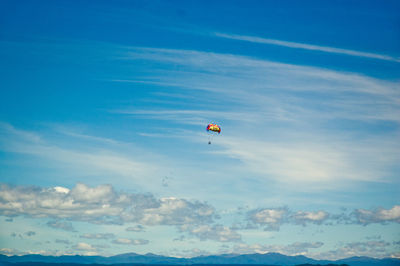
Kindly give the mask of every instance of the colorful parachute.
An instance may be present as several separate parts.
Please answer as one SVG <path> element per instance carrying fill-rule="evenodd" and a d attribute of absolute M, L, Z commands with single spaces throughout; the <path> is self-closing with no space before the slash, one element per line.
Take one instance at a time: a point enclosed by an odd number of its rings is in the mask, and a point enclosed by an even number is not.
<path fill-rule="evenodd" d="M 209 134 L 208 144 L 211 144 L 211 141 L 214 135 L 216 135 L 216 133 L 220 134 L 221 133 L 221 129 L 219 125 L 215 124 L 208 124 L 206 129 Z"/>
<path fill-rule="evenodd" d="M 218 135 L 221 131 L 221 129 L 219 125 L 215 124 L 208 124 L 207 128 L 207 132 L 208 131 L 218 132 Z"/>

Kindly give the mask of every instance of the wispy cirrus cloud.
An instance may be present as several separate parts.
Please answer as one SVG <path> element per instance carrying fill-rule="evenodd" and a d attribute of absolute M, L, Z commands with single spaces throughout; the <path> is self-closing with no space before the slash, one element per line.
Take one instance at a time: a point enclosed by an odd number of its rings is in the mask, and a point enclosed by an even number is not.
<path fill-rule="evenodd" d="M 203 100 L 208 101 L 212 100 L 218 102 L 218 97 L 224 96 L 224 102 L 234 101 L 249 105 L 263 105 L 267 107 L 275 102 L 284 107 L 288 107 L 283 100 L 289 101 L 298 100 L 289 104 L 303 105 L 302 101 L 311 101 L 316 104 L 315 100 L 320 100 L 320 97 L 329 96 L 329 101 L 325 97 L 324 104 L 337 104 L 342 110 L 345 102 L 351 100 L 359 100 L 359 107 L 364 105 L 364 100 L 370 100 L 364 96 L 371 95 L 378 96 L 387 103 L 399 103 L 398 83 L 381 80 L 355 73 L 342 72 L 315 67 L 287 64 L 265 60 L 239 55 L 214 53 L 190 50 L 181 50 L 154 48 L 133 47 L 126 51 L 125 60 L 135 60 L 142 59 L 162 63 L 164 67 L 172 64 L 183 66 L 186 70 L 176 71 L 168 70 L 159 66 L 155 68 L 153 73 L 145 79 L 123 80 L 113 80 L 117 82 L 135 82 L 154 83 L 158 85 L 211 92 Z M 315 92 L 315 95 L 303 95 L 299 92 Z M 349 115 L 351 110 L 347 109 Z M 347 94 L 351 92 L 356 94 Z"/>
<path fill-rule="evenodd" d="M 368 138 L 369 145 L 365 146 L 363 142 L 358 143 L 348 136 L 341 138 L 337 136 L 322 136 L 314 135 L 314 139 L 310 140 L 310 135 L 306 136 L 298 132 L 297 134 L 289 134 L 293 139 L 286 139 L 283 134 L 281 142 L 275 139 L 271 141 L 265 140 L 247 140 L 240 136 L 220 138 L 217 144 L 225 149 L 215 152 L 238 159 L 254 171 L 264 174 L 264 177 L 277 182 L 300 185 L 312 182 L 321 186 L 328 184 L 336 186 L 341 184 L 332 184 L 333 179 L 346 181 L 345 180 L 373 181 L 394 182 L 394 177 L 388 179 L 389 170 L 396 165 L 398 150 L 398 144 L 379 138 Z M 381 155 L 380 160 L 375 160 L 377 152 Z M 365 166 L 365 161 L 371 162 Z"/>
<path fill-rule="evenodd" d="M 155 177 L 157 170 L 151 162 L 157 155 L 148 156 L 149 152 L 127 143 L 121 143 L 105 138 L 87 135 L 62 128 L 56 127 L 55 131 L 62 134 L 57 136 L 57 140 L 47 138 L 36 132 L 19 129 L 8 123 L 0 122 L 0 150 L 11 153 L 31 156 L 39 161 L 38 166 L 45 167 L 50 164 L 55 168 L 63 168 L 63 173 L 66 172 L 78 179 L 83 176 L 94 175 L 100 176 L 109 175 L 118 176 L 124 178 L 129 178 L 129 182 L 134 182 L 136 185 L 146 187 L 148 182 L 142 182 L 141 176 L 148 176 L 149 179 Z M 67 139 L 72 136 L 73 141 Z"/>
<path fill-rule="evenodd" d="M 229 34 L 217 32 L 212 35 L 217 37 L 248 42 L 265 44 L 282 46 L 284 47 L 301 49 L 331 53 L 368 58 L 396 62 L 400 62 L 400 58 L 395 57 L 387 55 L 360 51 L 338 48 L 334 47 L 324 46 L 302 43 L 292 42 L 274 39 L 264 38 L 260 37 L 243 35 Z"/>
<path fill-rule="evenodd" d="M 154 82 L 159 86 L 179 88 L 181 93 L 195 90 L 210 107 L 206 108 L 199 102 L 194 102 L 189 109 L 170 106 L 157 110 L 128 108 L 115 111 L 122 114 L 158 120 L 166 120 L 182 124 L 203 125 L 210 121 L 224 121 L 224 133 L 229 131 L 229 136 L 220 139 L 217 143 L 222 149 L 214 153 L 240 160 L 251 171 L 261 173 L 265 178 L 297 185 L 301 182 L 329 183 L 338 178 L 342 180 L 375 181 L 393 182 L 394 177 L 391 171 L 396 165 L 399 154 L 398 133 L 392 130 L 379 131 L 380 127 L 388 124 L 395 127 L 400 123 L 400 98 L 398 82 L 369 77 L 361 74 L 337 71 L 314 67 L 280 63 L 244 56 L 197 51 L 135 47 L 128 48 L 124 60 L 144 60 L 156 63 L 152 73 L 144 78 L 137 77 L 133 82 Z M 185 70 L 177 71 L 166 70 L 169 65 L 180 66 Z M 243 137 L 242 129 L 246 127 L 246 138 Z M 375 154 L 382 154 L 379 160 L 375 160 Z M 118 80 L 118 82 L 129 82 L 129 80 Z M 366 166 L 365 161 L 371 162 Z"/>

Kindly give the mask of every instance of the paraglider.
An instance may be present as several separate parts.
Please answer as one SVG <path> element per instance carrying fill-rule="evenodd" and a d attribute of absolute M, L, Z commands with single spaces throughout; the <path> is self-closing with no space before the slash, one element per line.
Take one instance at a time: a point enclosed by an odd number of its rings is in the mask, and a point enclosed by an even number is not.
<path fill-rule="evenodd" d="M 221 132 L 221 127 L 219 125 L 215 124 L 211 124 L 213 123 L 209 124 L 208 124 L 206 129 L 209 134 L 210 132 L 208 144 L 211 144 L 211 140 L 213 136 L 217 133 L 220 134 Z"/>

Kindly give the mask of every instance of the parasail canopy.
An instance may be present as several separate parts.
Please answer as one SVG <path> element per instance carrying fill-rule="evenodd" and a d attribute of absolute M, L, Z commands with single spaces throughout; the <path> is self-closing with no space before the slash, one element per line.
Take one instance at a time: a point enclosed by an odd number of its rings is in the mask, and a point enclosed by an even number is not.
<path fill-rule="evenodd" d="M 207 131 L 219 132 L 218 133 L 218 135 L 221 131 L 221 129 L 219 125 L 215 124 L 208 124 L 207 127 Z"/>

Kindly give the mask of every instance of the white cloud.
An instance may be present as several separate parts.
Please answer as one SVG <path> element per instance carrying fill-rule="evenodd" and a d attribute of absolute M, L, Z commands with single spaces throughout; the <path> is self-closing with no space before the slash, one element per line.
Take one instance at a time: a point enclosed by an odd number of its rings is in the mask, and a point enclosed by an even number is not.
<path fill-rule="evenodd" d="M 395 167 L 398 145 L 385 139 L 368 139 L 368 146 L 348 138 L 342 139 L 332 136 L 316 136 L 313 140 L 299 132 L 290 136 L 281 136 L 282 140 L 276 140 L 276 136 L 271 136 L 271 140 L 250 140 L 243 136 L 227 137 L 220 138 L 215 144 L 223 148 L 215 154 L 222 154 L 241 161 L 252 172 L 262 174 L 264 179 L 281 183 L 291 186 L 303 186 L 308 189 L 332 188 L 344 184 L 350 180 L 392 182 L 395 178 L 390 170 Z M 381 154 L 380 158 L 376 161 L 376 154 Z M 311 181 L 314 185 L 312 187 L 308 186 Z M 340 180 L 344 182 L 334 182 Z"/>
<path fill-rule="evenodd" d="M 73 249 L 81 251 L 96 251 L 96 248 L 94 247 L 90 244 L 82 242 L 81 242 L 77 244 L 72 247 Z"/>
<path fill-rule="evenodd" d="M 272 231 L 274 230 L 278 231 L 283 224 L 294 224 L 306 226 L 308 224 L 313 224 L 320 225 L 324 224 L 328 225 L 337 224 L 357 224 L 366 225 L 374 223 L 388 224 L 391 223 L 400 223 L 400 206 L 396 205 L 389 209 L 379 208 L 372 210 L 360 209 L 356 209 L 349 213 L 335 214 L 331 214 L 323 210 L 315 211 L 305 211 L 301 210 L 297 211 L 292 211 L 286 208 L 262 208 L 248 211 L 247 216 L 247 220 L 250 224 L 242 227 L 245 229 L 253 229 L 260 226 L 266 228 L 264 229 Z"/>
<path fill-rule="evenodd" d="M 240 241 L 241 239 L 241 235 L 239 234 L 234 230 L 225 226 L 221 225 L 202 225 L 196 226 L 188 225 L 184 225 L 180 227 L 181 231 L 185 232 L 185 231 L 197 237 L 201 240 L 214 240 L 220 242 L 233 242 Z"/>
<path fill-rule="evenodd" d="M 243 243 L 234 246 L 232 252 L 242 254 L 260 253 L 262 254 L 272 252 L 277 252 L 283 254 L 292 256 L 299 255 L 307 255 L 310 249 L 317 249 L 325 245 L 321 242 L 297 242 L 287 245 L 273 245 L 251 244 L 251 245 Z"/>
<path fill-rule="evenodd" d="M 323 250 L 319 251 L 317 249 L 324 247 L 324 243 L 318 241 L 316 242 L 296 242 L 286 245 L 278 245 L 248 244 L 242 243 L 235 245 L 231 251 L 235 253 L 243 254 L 276 252 L 290 256 L 301 255 L 316 259 L 327 260 L 336 260 L 356 256 L 367 256 L 376 258 L 395 257 L 396 252 L 390 251 L 390 243 L 383 241 L 375 241 L 357 242 L 341 243 L 339 248 L 332 249 L 328 251 Z"/>
<path fill-rule="evenodd" d="M 77 244 L 72 246 L 72 250 L 68 252 L 72 254 L 81 254 L 87 256 L 94 256 L 99 255 L 100 248 L 94 245 L 89 244 L 84 242 L 80 242 Z"/>
<path fill-rule="evenodd" d="M 202 240 L 209 239 L 222 242 L 239 241 L 242 237 L 234 230 L 225 226 L 215 224 L 216 213 L 214 208 L 208 204 L 197 201 L 190 201 L 173 197 L 157 199 L 149 194 L 134 194 L 117 192 L 109 185 L 101 185 L 93 188 L 81 183 L 70 189 L 68 193 L 60 192 L 52 188 L 48 189 L 36 187 L 10 186 L 4 184 L 0 186 L 0 214 L 6 216 L 17 216 L 22 215 L 36 218 L 52 218 L 57 219 L 46 224 L 51 227 L 69 231 L 74 231 L 71 221 L 84 221 L 99 224 L 121 224 L 135 222 L 148 226 L 161 225 L 175 226 L 179 231 L 188 233 Z M 81 238 L 96 239 L 106 239 L 113 238 L 114 234 L 106 233 L 88 234 L 80 235 Z M 127 231 L 144 231 L 143 226 L 128 227 Z"/>
<path fill-rule="evenodd" d="M 351 242 L 342 244 L 339 248 L 324 252 L 313 254 L 312 256 L 318 259 L 332 259 L 336 260 L 356 256 L 367 256 L 377 258 L 384 258 L 391 257 L 396 254 L 389 251 L 390 243 L 383 241 L 367 241 L 365 242 Z"/>
<path fill-rule="evenodd" d="M 188 71 L 181 71 L 169 72 L 155 68 L 152 76 L 144 80 L 114 80 L 118 82 L 132 82 L 157 83 L 157 85 L 172 86 L 207 92 L 209 97 L 203 100 L 216 101 L 219 97 L 224 96 L 224 102 L 234 100 L 250 106 L 254 104 L 258 106 L 264 105 L 263 111 L 271 105 L 281 104 L 285 108 L 290 107 L 292 101 L 296 99 L 304 101 L 308 100 L 315 105 L 324 96 L 331 96 L 330 100 L 325 97 L 323 103 L 330 106 L 334 103 L 344 103 L 351 100 L 359 100 L 358 106 L 363 106 L 366 95 L 373 95 L 380 96 L 380 100 L 384 99 L 390 103 L 399 103 L 398 83 L 378 79 L 355 73 L 342 72 L 314 67 L 280 63 L 243 56 L 198 51 L 132 47 L 126 59 L 131 60 L 143 59 L 168 64 L 175 64 L 187 67 Z M 318 93 L 305 95 L 300 92 L 313 92 Z M 356 93 L 344 95 L 343 92 L 351 92 Z M 313 99 L 309 96 L 320 96 Z M 395 97 L 390 99 L 385 96 Z"/>
<path fill-rule="evenodd" d="M 142 224 L 154 225 L 158 224 L 171 225 L 196 224 L 200 221 L 211 222 L 215 211 L 211 206 L 198 202 L 191 202 L 181 199 L 172 197 L 168 198 L 160 198 L 160 205 L 155 208 L 148 208 L 144 210 L 141 220 Z"/>
<path fill-rule="evenodd" d="M 190 201 L 173 197 L 157 199 L 149 194 L 139 194 L 116 192 L 111 185 L 101 185 L 93 188 L 80 183 L 65 193 L 51 188 L 47 188 L 0 185 L 0 215 L 7 216 L 26 216 L 36 218 L 52 218 L 56 219 L 47 223 L 49 227 L 70 231 L 74 231 L 71 221 L 84 221 L 97 224 L 121 224 L 134 222 L 149 226 L 160 225 L 175 226 L 180 232 L 186 232 L 203 240 L 208 239 L 225 242 L 230 241 L 236 241 L 240 239 L 240 235 L 230 228 L 214 224 L 216 216 L 215 208 L 207 204 L 197 201 Z M 106 239 L 113 238 L 114 234 L 106 233 L 88 234 L 80 235 L 81 238 L 96 239 Z M 130 227 L 126 230 L 139 232 L 145 229 L 141 226 Z"/>
<path fill-rule="evenodd" d="M 13 248 L 0 248 L 0 254 L 8 256 L 19 255 L 22 253 L 20 251 Z"/>
<path fill-rule="evenodd" d="M 68 194 L 70 190 L 68 188 L 57 186 L 58 187 L 54 187 L 54 189 L 56 192 Z"/>
<path fill-rule="evenodd" d="M 260 209 L 248 212 L 248 218 L 250 222 L 264 226 L 266 226 L 264 230 L 273 231 L 279 231 L 281 224 L 285 223 L 287 219 L 288 214 L 288 210 L 285 208 L 263 208 L 265 209 Z"/>
<path fill-rule="evenodd" d="M 172 198 L 155 199 L 151 194 L 137 194 L 116 192 L 111 185 L 101 185 L 93 188 L 81 183 L 79 183 L 67 193 L 61 193 L 53 189 L 49 189 L 36 187 L 12 186 L 2 184 L 0 187 L 0 214 L 6 216 L 14 216 L 21 215 L 35 217 L 47 217 L 61 219 L 66 219 L 80 221 L 86 221 L 94 223 L 115 223 L 120 224 L 126 222 L 137 222 L 148 225 L 181 225 L 189 223 L 194 224 L 210 223 L 213 221 L 215 214 L 214 208 L 207 204 L 196 201 L 192 202 L 184 199 Z M 49 226 L 67 229 L 72 229 L 68 222 L 55 221 L 49 222 Z"/>
<path fill-rule="evenodd" d="M 353 216 L 355 217 L 357 223 L 363 224 L 365 225 L 373 223 L 384 223 L 391 222 L 400 223 L 400 205 L 396 205 L 389 209 L 379 208 L 374 210 L 358 209 L 357 209 L 353 212 Z"/>
<path fill-rule="evenodd" d="M 22 251 L 14 248 L 0 248 L 0 254 L 8 256 L 13 256 L 18 255 L 16 256 L 35 254 L 39 254 L 45 256 L 59 256 L 68 254 L 69 255 L 73 254 L 74 253 L 63 252 L 65 251 L 53 250 L 49 249 L 45 250 L 26 250 Z"/>
<path fill-rule="evenodd" d="M 400 58 L 398 58 L 387 55 L 358 51 L 346 49 L 332 47 L 315 45 L 309 44 L 292 42 L 280 40 L 264 38 L 252 36 L 239 35 L 222 33 L 214 33 L 214 35 L 218 37 L 236 40 L 245 41 L 256 43 L 268 44 L 282 46 L 291 48 L 295 48 L 308 50 L 319 51 L 330 53 L 342 54 L 347 55 L 367 58 L 383 60 L 387 61 L 400 62 Z"/>
<path fill-rule="evenodd" d="M 311 223 L 320 224 L 325 221 L 329 218 L 329 214 L 327 212 L 323 211 L 310 212 L 306 211 L 299 211 L 295 213 L 294 213 L 291 218 L 292 219 L 296 222 L 295 223 L 303 224 L 304 225 L 309 222 Z"/>
<path fill-rule="evenodd" d="M 391 182 L 395 179 L 392 170 L 397 164 L 396 158 L 400 156 L 397 132 L 377 132 L 373 130 L 363 130 L 362 127 L 378 127 L 381 123 L 396 125 L 400 123 L 400 96 L 398 82 L 378 79 L 359 74 L 336 71 L 313 67 L 279 63 L 242 56 L 185 50 L 142 48 L 132 47 L 125 60 L 143 59 L 161 64 L 181 66 L 188 71 L 178 71 L 170 72 L 156 65 L 152 76 L 142 80 L 132 80 L 136 82 L 155 82 L 159 85 L 172 86 L 205 95 L 204 100 L 210 108 L 204 109 L 204 104 L 194 104 L 188 109 L 167 108 L 159 110 L 137 109 L 131 108 L 115 111 L 124 114 L 144 117 L 151 119 L 169 120 L 177 123 L 198 125 L 205 124 L 210 120 L 224 121 L 222 137 L 215 143 L 219 146 L 218 154 L 240 160 L 248 170 L 260 174 L 262 178 L 297 186 L 310 182 L 318 185 L 312 186 L 305 185 L 308 189 L 335 186 L 353 181 L 376 181 Z M 198 135 L 192 133 L 193 139 L 198 140 Z M 380 158 L 376 161 L 376 154 L 381 154 Z M 339 179 L 344 182 L 334 182 Z"/>
<path fill-rule="evenodd" d="M 158 171 L 154 166 L 144 159 L 146 153 L 141 150 L 130 147 L 130 152 L 126 152 L 121 146 L 128 146 L 128 144 L 111 143 L 111 147 L 104 145 L 93 145 L 84 139 L 83 143 L 75 140 L 73 145 L 67 141 L 68 144 L 64 144 L 65 138 L 60 138 L 53 144 L 51 140 L 42 137 L 36 133 L 24 130 L 17 129 L 11 125 L 6 123 L 0 123 L 0 150 L 13 153 L 23 154 L 36 157 L 42 159 L 42 167 L 47 166 L 46 164 L 50 164 L 54 167 L 62 167 L 64 172 L 66 167 L 70 172 L 85 176 L 90 175 L 102 175 L 107 174 L 135 180 L 140 185 L 146 186 L 146 183 L 141 182 L 140 176 L 148 176 L 149 180 Z M 59 192 L 68 193 L 67 189 L 60 187 L 53 188 Z M 105 142 L 109 143 L 111 142 L 105 139 Z M 138 154 L 142 154 L 140 160 Z M 99 138 L 94 137 L 97 142 Z M 92 136 L 86 136 L 87 139 Z"/>

